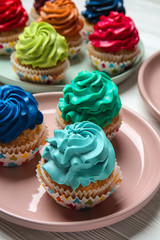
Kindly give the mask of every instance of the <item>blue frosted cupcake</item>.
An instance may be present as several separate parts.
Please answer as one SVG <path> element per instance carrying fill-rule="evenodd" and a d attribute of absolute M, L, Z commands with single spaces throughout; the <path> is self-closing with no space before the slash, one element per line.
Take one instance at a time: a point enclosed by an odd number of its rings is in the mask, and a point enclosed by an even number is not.
<path fill-rule="evenodd" d="M 114 149 L 111 143 L 106 137 L 102 129 L 97 125 L 88 121 L 69 125 L 63 130 L 54 130 L 54 137 L 47 140 L 49 144 L 45 148 L 42 159 L 37 167 L 37 177 L 50 196 L 60 205 L 76 210 L 93 207 L 104 200 L 114 192 L 119 186 L 122 180 L 122 174 L 119 167 L 116 162 Z"/>
<path fill-rule="evenodd" d="M 48 132 L 43 120 L 43 116 L 42 112 L 38 110 L 38 104 L 37 102 L 31 93 L 25 91 L 21 88 L 17 86 L 8 85 L 4 85 L 0 87 L 0 148 L 0 166 L 7 166 L 9 167 L 22 165 L 27 162 L 34 158 L 35 156 L 40 150 L 46 141 L 47 136 Z"/>

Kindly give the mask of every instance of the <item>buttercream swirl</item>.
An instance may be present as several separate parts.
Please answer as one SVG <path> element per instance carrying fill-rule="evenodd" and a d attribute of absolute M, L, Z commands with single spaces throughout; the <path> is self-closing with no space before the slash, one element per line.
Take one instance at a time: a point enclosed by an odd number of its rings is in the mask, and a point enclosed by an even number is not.
<path fill-rule="evenodd" d="M 34 129 L 36 124 L 40 125 L 43 121 L 43 117 L 42 113 L 38 110 L 38 104 L 34 97 L 33 97 L 31 93 L 27 92 L 26 92 L 21 88 L 17 86 L 5 85 L 4 85 L 0 87 L 0 141 L 3 143 L 8 143 L 18 137 L 20 133 L 29 128 Z"/>
<path fill-rule="evenodd" d="M 40 9 L 43 5 L 44 7 L 45 2 L 49 1 L 52 2 L 55 0 L 35 0 L 34 3 L 34 7 L 39 14 L 40 11 Z"/>
<path fill-rule="evenodd" d="M 1 0 L 0 3 L 0 32 L 6 32 L 12 30 L 14 27 L 14 29 L 23 27 L 25 26 L 28 19 L 28 15 L 26 11 L 23 7 L 20 0 Z"/>
<path fill-rule="evenodd" d="M 86 3 L 86 10 L 82 12 L 82 14 L 88 22 L 92 23 L 96 23 L 98 22 L 101 15 L 108 16 L 112 10 L 113 11 L 121 12 L 125 13 L 125 9 L 123 5 L 123 0 L 87 0 Z"/>
<path fill-rule="evenodd" d="M 16 49 L 16 56 L 23 65 L 32 65 L 33 68 L 37 67 L 44 68 L 49 68 L 55 66 L 56 66 L 57 62 L 60 61 L 62 62 L 67 58 L 68 54 L 68 48 L 65 37 L 59 35 L 56 31 L 50 24 L 43 22 L 39 23 L 33 22 L 29 26 L 25 28 L 23 33 L 19 35 L 19 40 L 15 47 Z"/>
<path fill-rule="evenodd" d="M 100 21 L 95 25 L 93 33 L 89 35 L 89 41 L 90 39 L 92 45 L 97 48 L 101 48 L 104 52 L 117 52 L 124 49 L 133 50 L 139 41 L 139 35 L 137 30 L 132 19 L 126 16 L 122 13 L 115 12 L 111 12 L 109 16 L 108 17 L 102 16 L 100 17 Z"/>
<path fill-rule="evenodd" d="M 121 107 L 121 101 L 118 94 L 118 89 L 114 82 L 110 78 L 109 76 L 102 72 L 96 71 L 91 72 L 86 71 L 78 72 L 78 76 L 75 79 L 71 81 L 71 84 L 66 84 L 63 90 L 63 98 L 60 98 L 59 103 L 59 108 L 62 112 L 61 117 L 67 121 L 72 122 L 70 123 L 86 121 L 87 120 L 95 123 L 103 128 L 106 124 L 109 125 L 114 117 L 118 115 Z"/>
<path fill-rule="evenodd" d="M 54 137 L 48 139 L 49 145 L 45 147 L 43 157 L 49 161 L 43 165 L 43 169 L 49 174 L 52 180 L 60 184 L 64 184 L 71 187 L 75 191 L 80 184 L 84 187 L 88 185 L 92 182 L 96 182 L 98 180 L 103 180 L 109 177 L 113 170 L 115 165 L 115 153 L 112 145 L 101 128 L 93 123 L 87 121 L 79 123 L 76 123 L 72 125 L 68 125 L 64 130 L 54 130 Z"/>
<path fill-rule="evenodd" d="M 46 2 L 44 6 L 41 8 L 40 15 L 40 19 L 39 17 L 38 21 L 44 21 L 49 23 L 55 28 L 58 33 L 66 37 L 69 37 L 74 36 L 80 32 L 80 31 L 83 27 L 83 21 L 80 15 L 76 6 L 73 1 L 67 0 L 56 0 L 52 3 L 50 2 Z"/>

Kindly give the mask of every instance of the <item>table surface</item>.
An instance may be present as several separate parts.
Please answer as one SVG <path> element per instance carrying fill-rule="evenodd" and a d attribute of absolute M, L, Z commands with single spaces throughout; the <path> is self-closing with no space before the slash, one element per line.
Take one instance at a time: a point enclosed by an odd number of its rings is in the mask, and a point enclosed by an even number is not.
<path fill-rule="evenodd" d="M 85 239 L 109 239 L 120 240 L 124 239 L 141 240 L 156 240 L 160 239 L 160 188 L 159 190 L 152 200 L 142 209 L 137 213 L 130 217 L 120 222 L 110 226 L 90 231 L 80 232 L 72 233 L 74 232 L 65 233 L 49 232 L 34 230 L 19 226 L 1 219 L 0 220 L 0 240 L 35 240 L 37 239 L 42 240 L 46 239 L 48 240 L 53 239 L 70 240 L 74 239 L 78 240 Z M 160 0 L 124 0 L 124 4 L 126 9 L 126 15 L 130 16 L 134 21 L 139 31 L 140 37 L 143 42 L 145 49 L 144 60 L 160 49 L 160 32 L 159 28 L 160 24 Z M 135 111 L 151 124 L 160 137 L 160 122 L 157 121 L 148 110 L 139 93 L 137 83 L 138 69 L 130 78 L 118 85 L 120 97 L 121 97 L 122 103 L 124 105 Z M 33 4 L 33 0 L 22 0 L 25 9 L 29 12 Z M 84 7 L 84 0 L 74 0 L 77 6 L 81 11 Z"/>

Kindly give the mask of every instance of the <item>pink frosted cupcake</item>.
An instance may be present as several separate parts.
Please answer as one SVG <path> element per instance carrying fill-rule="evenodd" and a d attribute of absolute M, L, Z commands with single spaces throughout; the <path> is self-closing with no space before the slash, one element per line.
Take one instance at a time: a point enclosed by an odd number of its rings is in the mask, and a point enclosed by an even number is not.
<path fill-rule="evenodd" d="M 48 133 L 48 131 L 43 120 L 43 115 L 38 109 L 38 104 L 32 94 L 23 90 L 22 88 L 14 86 L 8 85 L 4 85 L 0 87 L 0 150 L 0 166 L 4 166 L 11 167 L 22 165 L 34 158 L 36 154 L 40 151 L 46 140 Z"/>
<path fill-rule="evenodd" d="M 122 174 L 120 168 L 116 162 L 114 149 L 111 143 L 106 137 L 102 129 L 97 125 L 88 121 L 77 123 L 68 126 L 63 130 L 54 130 L 54 137 L 47 140 L 49 144 L 45 148 L 42 159 L 37 167 L 37 177 L 50 196 L 59 204 L 68 208 L 77 210 L 89 208 L 93 207 L 103 201 L 113 193 L 119 186 L 122 180 Z"/>
<path fill-rule="evenodd" d="M 126 16 L 122 13 L 115 12 L 111 12 L 108 17 L 102 16 L 100 17 L 100 21 L 95 25 L 93 33 L 89 35 L 89 42 L 87 46 L 88 53 L 92 63 L 97 70 L 105 72 L 110 75 L 116 75 L 122 72 L 131 67 L 137 58 L 140 53 L 140 49 L 138 45 L 139 39 L 139 35 L 137 30 L 132 19 Z"/>
<path fill-rule="evenodd" d="M 0 55 L 4 54 L 8 55 L 12 53 L 15 47 L 16 42 L 18 39 L 18 35 L 23 32 L 24 27 L 27 25 L 28 17 L 28 15 L 25 9 L 24 9 L 20 0 L 1 0 L 0 3 Z"/>

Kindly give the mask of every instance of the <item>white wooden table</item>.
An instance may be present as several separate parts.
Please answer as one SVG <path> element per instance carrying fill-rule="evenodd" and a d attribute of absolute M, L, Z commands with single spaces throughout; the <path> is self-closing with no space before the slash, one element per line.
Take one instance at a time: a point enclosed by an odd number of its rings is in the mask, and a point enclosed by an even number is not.
<path fill-rule="evenodd" d="M 0 221 L 0 240 L 37 240 L 35 239 L 44 240 L 59 239 L 70 240 L 74 239 L 78 240 L 85 239 L 96 239 L 103 240 L 101 239 L 118 240 L 126 239 L 139 240 L 160 240 L 160 188 L 159 190 L 153 199 L 142 209 L 137 213 L 127 219 L 113 225 L 99 229 L 84 232 L 68 233 L 58 233 L 33 230 L 13 224 L 2 219 Z M 145 48 L 144 60 L 157 51 L 160 50 L 160 0 L 124 0 L 124 4 L 126 8 L 127 15 L 133 19 L 139 31 L 141 40 L 142 40 Z M 119 92 L 122 102 L 122 104 L 132 109 L 138 113 L 148 121 L 160 136 L 160 123 L 151 114 L 146 107 L 139 93 L 137 85 L 137 77 L 138 69 L 130 78 L 119 85 Z M 29 11 L 32 5 L 33 0 L 22 0 L 24 7 Z M 84 0 L 74 0 L 80 10 L 84 7 Z"/>

